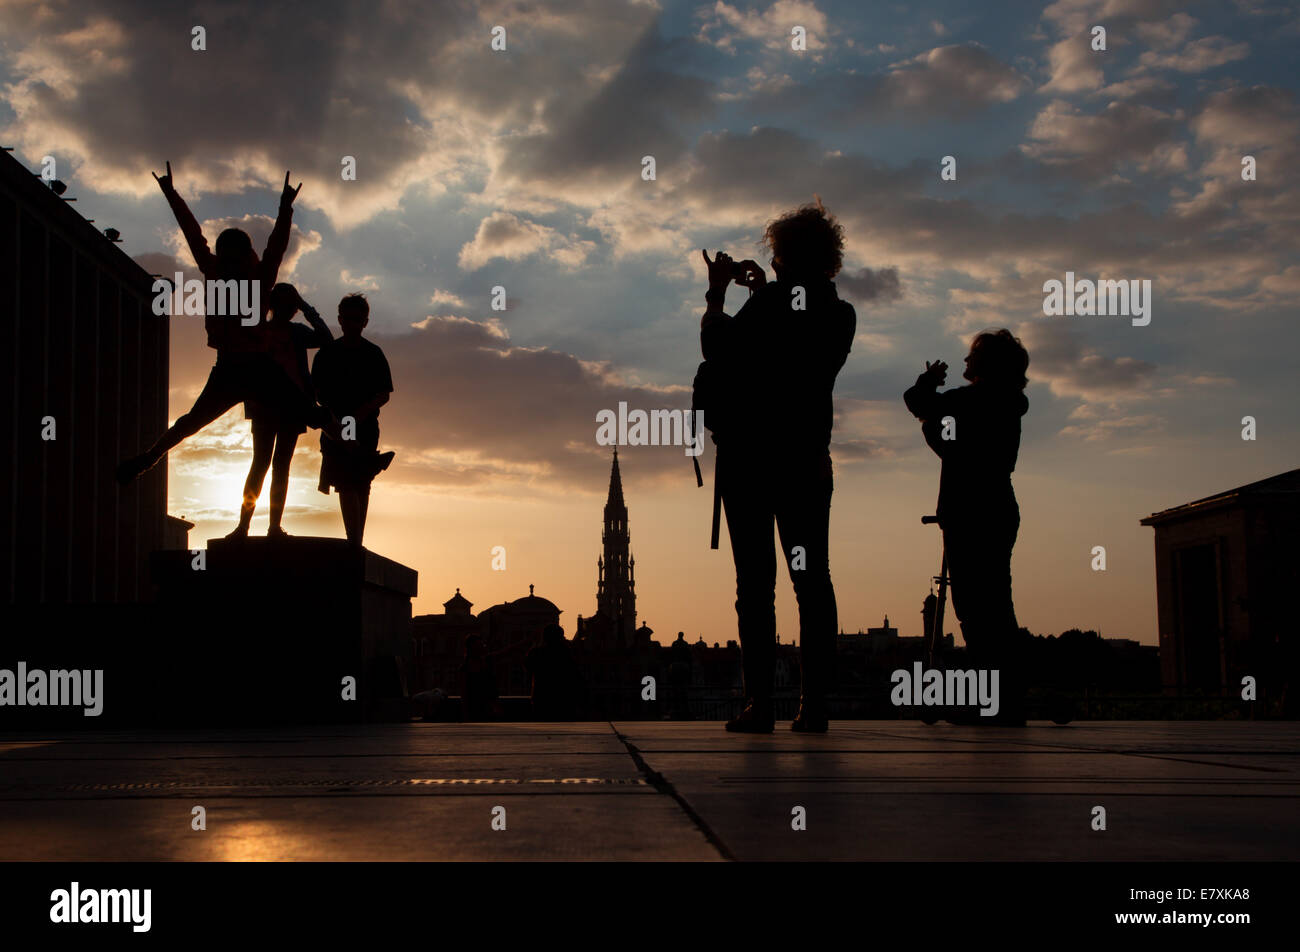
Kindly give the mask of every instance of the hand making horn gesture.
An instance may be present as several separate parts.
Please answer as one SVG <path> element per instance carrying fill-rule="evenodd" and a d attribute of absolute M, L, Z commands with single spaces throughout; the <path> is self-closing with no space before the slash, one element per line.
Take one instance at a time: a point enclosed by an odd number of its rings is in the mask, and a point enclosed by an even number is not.
<path fill-rule="evenodd" d="M 301 181 L 297 188 L 293 188 L 290 183 L 290 172 L 286 170 L 284 185 L 280 201 L 282 206 L 292 205 L 302 187 Z"/>
<path fill-rule="evenodd" d="M 155 171 L 151 173 L 160 186 L 161 189 L 165 192 L 172 188 L 173 183 L 171 166 L 169 160 L 166 163 L 166 174 L 160 178 Z"/>

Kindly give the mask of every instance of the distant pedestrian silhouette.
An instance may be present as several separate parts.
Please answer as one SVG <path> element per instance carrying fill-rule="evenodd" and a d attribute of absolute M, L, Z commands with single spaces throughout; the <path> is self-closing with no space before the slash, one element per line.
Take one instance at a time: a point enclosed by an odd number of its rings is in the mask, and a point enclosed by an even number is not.
<path fill-rule="evenodd" d="M 362 294 L 350 294 L 339 301 L 338 320 L 343 336 L 321 347 L 313 362 L 311 376 L 320 403 L 336 421 L 345 424 L 341 434 L 321 433 L 322 462 L 318 489 L 327 495 L 332 487 L 337 490 L 347 539 L 359 547 L 363 541 L 371 484 L 376 474 L 389 466 L 394 453 L 377 453 L 379 434 L 378 418 L 381 407 L 389 401 L 393 387 L 389 365 L 381 348 L 361 336 L 368 323 L 369 305 Z"/>
<path fill-rule="evenodd" d="M 1024 724 L 1024 652 L 1012 597 L 1011 558 L 1021 516 L 1010 478 L 1017 464 L 1022 418 L 1029 406 L 1024 391 L 1029 356 L 1023 346 L 1007 329 L 977 334 L 965 359 L 968 385 L 939 393 L 948 369 L 944 361 L 927 362 L 926 369 L 903 397 L 909 410 L 921 420 L 925 441 L 942 460 L 937 515 L 943 534 L 952 600 L 973 667 L 999 670 L 1000 711 L 995 718 L 974 718 L 975 723 Z"/>
<path fill-rule="evenodd" d="M 575 716 L 580 694 L 580 680 L 577 666 L 560 626 L 552 624 L 544 627 L 540 644 L 530 650 L 525 659 L 525 667 L 531 676 L 531 699 L 534 718 L 539 721 L 572 720 Z"/>
<path fill-rule="evenodd" d="M 684 637 L 684 633 L 680 631 L 670 648 L 670 675 L 669 679 L 670 697 L 670 717 L 675 720 L 691 720 L 687 692 L 692 680 L 693 659 L 690 647 Z"/>
<path fill-rule="evenodd" d="M 833 419 L 832 394 L 836 376 L 847 359 L 857 324 L 853 307 L 838 297 L 833 279 L 842 265 L 843 230 L 818 201 L 771 221 L 764 234 L 776 280 L 768 284 L 762 268 L 750 259 L 738 263 L 719 251 L 711 261 L 704 251 L 709 277 L 708 306 L 701 323 L 701 344 L 705 361 L 697 378 L 696 402 L 717 446 L 717 477 L 737 571 L 737 611 L 747 705 L 727 726 L 729 731 L 770 732 L 775 724 L 772 700 L 776 662 L 774 521 L 798 601 L 802 676 L 801 705 L 791 729 L 807 733 L 827 730 L 827 696 L 833 677 L 837 612 L 828 559 L 829 517 L 833 483 L 829 446 Z M 723 311 L 725 292 L 733 278 L 752 293 L 733 318 Z"/>
<path fill-rule="evenodd" d="M 245 413 L 251 424 L 253 443 L 253 459 L 244 489 L 239 525 L 227 538 L 245 538 L 269 467 L 271 475 L 268 537 L 287 536 L 281 526 L 286 499 L 290 467 L 298 436 L 306 431 L 301 405 L 274 406 L 251 399 L 245 402 Z M 277 284 L 270 294 L 270 316 L 265 330 L 271 356 L 310 403 L 314 403 L 307 357 L 307 349 L 321 347 L 332 340 L 332 335 L 317 311 L 303 300 L 292 284 Z M 300 309 L 312 327 L 291 322 Z"/>
<path fill-rule="evenodd" d="M 155 465 L 169 450 L 210 423 L 243 400 L 254 399 L 272 407 L 295 407 L 309 425 L 329 428 L 331 424 L 270 357 L 265 317 L 270 304 L 270 294 L 290 238 L 293 204 L 302 185 L 292 188 L 287 171 L 277 219 L 261 259 L 254 251 L 248 234 L 238 228 L 225 229 L 217 238 L 215 255 L 210 249 L 199 224 L 173 186 L 170 162 L 163 177 L 155 176 L 174 213 L 201 273 L 207 281 L 259 281 L 259 312 L 256 323 L 245 325 L 240 315 L 205 315 L 208 346 L 216 349 L 219 355 L 204 387 L 191 409 L 180 417 L 144 454 L 122 461 L 117 468 L 116 478 L 125 485 Z"/>
<path fill-rule="evenodd" d="M 482 637 L 477 634 L 471 634 L 466 637 L 464 645 L 465 654 L 460 668 L 463 714 L 465 721 L 484 721 L 493 719 L 498 697 L 498 692 L 493 665 Z"/>

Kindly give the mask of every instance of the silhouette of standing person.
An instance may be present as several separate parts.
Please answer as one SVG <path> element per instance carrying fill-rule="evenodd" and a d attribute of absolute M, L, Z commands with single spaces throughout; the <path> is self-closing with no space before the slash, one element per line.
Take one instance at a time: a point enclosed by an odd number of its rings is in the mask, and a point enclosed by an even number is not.
<path fill-rule="evenodd" d="M 493 666 L 482 637 L 476 634 L 469 634 L 465 640 L 465 656 L 460 668 L 462 696 L 465 721 L 483 721 L 492 719 L 498 695 Z"/>
<path fill-rule="evenodd" d="M 569 720 L 573 718 L 578 692 L 578 677 L 576 665 L 561 627 L 552 623 L 543 629 L 541 643 L 529 651 L 525 659 L 525 668 L 531 675 L 531 700 L 534 718 L 538 720 Z"/>
<path fill-rule="evenodd" d="M 908 409 L 921 420 L 925 441 L 942 460 L 937 515 L 942 530 L 953 604 L 973 667 L 999 671 L 999 714 L 990 718 L 973 717 L 973 722 L 1007 725 L 1024 725 L 1024 650 L 1012 596 L 1011 557 L 1021 518 L 1011 479 L 1018 457 L 1022 418 L 1029 408 L 1024 392 L 1029 357 L 1023 345 L 1006 329 L 977 334 L 965 359 L 968 385 L 938 393 L 946 378 L 947 366 L 942 360 L 930 363 L 903 397 Z"/>
<path fill-rule="evenodd" d="M 208 345 L 219 354 L 202 391 L 189 411 L 180 417 L 145 453 L 119 462 L 116 474 L 119 483 L 127 484 L 156 464 L 170 449 L 212 422 L 241 401 L 253 398 L 272 405 L 297 406 L 310 426 L 328 428 L 333 424 L 292 383 L 269 356 L 264 320 L 270 303 L 269 291 L 274 285 L 289 240 L 294 202 L 302 185 L 292 188 L 287 171 L 277 219 L 260 260 L 247 233 L 237 228 L 224 229 L 218 237 L 214 255 L 195 217 L 173 186 L 170 162 L 163 178 L 153 173 L 170 205 L 195 260 L 206 281 L 258 281 L 259 312 L 254 323 L 246 325 L 242 315 L 207 314 L 205 318 Z"/>
<path fill-rule="evenodd" d="M 684 637 L 684 632 L 679 631 L 677 638 L 670 647 L 670 688 L 671 692 L 670 717 L 675 720 L 690 720 L 687 692 L 692 680 L 693 659 L 690 647 Z"/>
<path fill-rule="evenodd" d="M 843 231 L 819 201 L 783 215 L 766 226 L 765 237 L 776 279 L 769 284 L 761 267 L 749 259 L 738 264 L 721 251 L 708 264 L 709 288 L 701 329 L 701 344 L 709 382 L 697 400 L 717 447 L 717 477 L 738 579 L 736 605 L 747 705 L 726 727 L 731 732 L 772 732 L 775 723 L 772 702 L 776 661 L 774 521 L 798 601 L 802 678 L 800 709 L 791 729 L 801 732 L 825 732 L 828 726 L 827 695 L 833 675 L 837 611 L 829 567 L 828 540 L 833 477 L 829 447 L 833 418 L 832 393 L 836 376 L 848 357 L 856 327 L 855 309 L 838 297 L 833 279 L 842 264 Z M 723 311 L 726 288 L 733 278 L 753 293 L 733 318 Z"/>
<path fill-rule="evenodd" d="M 245 402 L 245 415 L 252 422 L 253 458 L 245 485 L 238 527 L 226 538 L 246 538 L 268 468 L 271 475 L 268 537 L 287 537 L 281 526 L 292 458 L 299 435 L 307 430 L 299 405 L 273 406 L 250 399 Z M 320 347 L 332 341 L 332 335 L 317 311 L 303 300 L 292 284 L 276 284 L 270 295 L 270 317 L 265 329 L 270 355 L 307 399 L 314 404 L 307 354 L 307 349 Z M 292 322 L 292 318 L 300 309 L 311 327 Z"/>
<path fill-rule="evenodd" d="M 378 419 L 380 408 L 388 402 L 393 388 L 389 365 L 383 352 L 378 346 L 362 337 L 362 330 L 368 325 L 369 305 L 362 294 L 349 294 L 338 303 L 338 320 L 343 336 L 321 347 L 313 362 L 311 376 L 320 403 L 338 421 L 346 423 L 349 417 L 355 430 L 350 440 L 346 428 L 339 439 L 323 431 L 321 438 L 322 459 L 319 490 L 327 495 L 331 488 L 337 489 L 347 540 L 357 546 L 362 544 L 372 480 L 377 473 L 387 468 L 394 454 L 377 452 L 379 433 Z"/>

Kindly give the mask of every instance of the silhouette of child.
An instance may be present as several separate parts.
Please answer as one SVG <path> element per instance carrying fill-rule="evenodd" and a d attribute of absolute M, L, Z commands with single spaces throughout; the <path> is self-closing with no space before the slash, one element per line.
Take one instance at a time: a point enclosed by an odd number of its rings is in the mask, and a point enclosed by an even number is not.
<path fill-rule="evenodd" d="M 352 420 L 355 431 L 350 439 L 336 439 L 323 431 L 321 437 L 322 459 L 319 490 L 327 495 L 332 487 L 338 491 L 347 540 L 358 546 L 362 545 L 372 479 L 390 464 L 394 453 L 377 453 L 379 433 L 378 418 L 380 408 L 389 401 L 393 386 L 389 366 L 382 349 L 360 335 L 368 323 L 369 305 L 362 294 L 350 294 L 341 299 L 338 308 L 338 320 L 343 336 L 321 347 L 313 361 L 311 379 L 321 404 L 336 421 Z M 341 437 L 350 436 L 346 426 Z"/>
<path fill-rule="evenodd" d="M 968 385 L 937 393 L 946 378 L 947 366 L 942 360 L 930 363 L 903 397 L 909 410 L 921 420 L 926 442 L 942 460 L 937 516 L 943 535 L 953 603 L 973 667 L 1000 670 L 1000 708 L 998 716 L 974 720 L 1008 725 L 1024 723 L 1023 646 L 1012 598 L 1011 557 L 1021 518 L 1011 479 L 1017 461 L 1023 416 L 1029 407 L 1024 391 L 1029 357 L 1019 340 L 1005 329 L 977 334 L 965 359 Z"/>
<path fill-rule="evenodd" d="M 283 537 L 287 535 L 281 527 L 290 467 L 298 436 L 307 430 L 300 403 L 278 406 L 251 399 L 245 402 L 245 415 L 251 422 L 253 442 L 253 459 L 244 489 L 239 525 L 227 538 L 245 538 L 268 468 L 272 471 L 268 537 Z M 269 355 L 302 393 L 306 403 L 315 404 L 306 350 L 323 346 L 332 340 L 332 335 L 317 311 L 303 300 L 292 284 L 274 285 L 269 298 L 270 318 L 264 329 Z M 300 309 L 312 327 L 291 322 Z"/>

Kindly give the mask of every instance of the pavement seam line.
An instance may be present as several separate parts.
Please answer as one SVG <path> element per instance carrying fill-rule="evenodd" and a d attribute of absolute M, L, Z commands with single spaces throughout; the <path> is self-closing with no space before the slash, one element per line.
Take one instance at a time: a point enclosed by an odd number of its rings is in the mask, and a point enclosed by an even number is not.
<path fill-rule="evenodd" d="M 735 862 L 736 858 L 721 838 L 666 777 L 651 768 L 641 755 L 637 747 L 628 740 L 614 725 L 611 720 L 609 727 L 621 743 L 623 743 L 638 769 L 653 788 L 658 792 L 671 798 L 725 861 Z"/>

